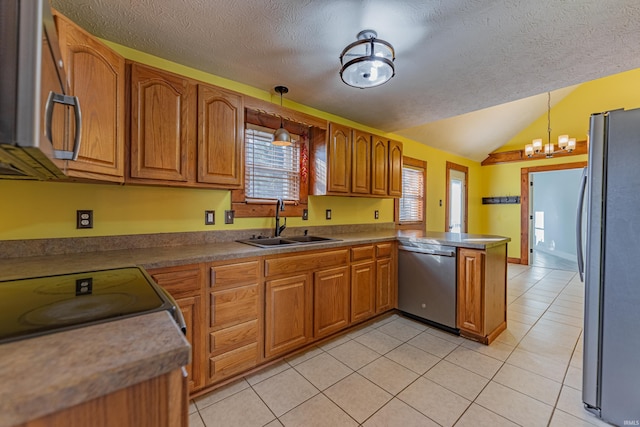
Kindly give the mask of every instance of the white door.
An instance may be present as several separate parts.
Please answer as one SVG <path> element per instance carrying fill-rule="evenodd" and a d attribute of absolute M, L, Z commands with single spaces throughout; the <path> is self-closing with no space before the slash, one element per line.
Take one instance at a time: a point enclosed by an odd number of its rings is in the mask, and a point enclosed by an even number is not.
<path fill-rule="evenodd" d="M 449 172 L 449 205 L 449 221 L 448 228 L 450 232 L 459 233 L 466 232 L 467 228 L 465 212 L 467 208 L 465 204 L 466 196 L 466 173 L 462 171 L 451 169 Z"/>

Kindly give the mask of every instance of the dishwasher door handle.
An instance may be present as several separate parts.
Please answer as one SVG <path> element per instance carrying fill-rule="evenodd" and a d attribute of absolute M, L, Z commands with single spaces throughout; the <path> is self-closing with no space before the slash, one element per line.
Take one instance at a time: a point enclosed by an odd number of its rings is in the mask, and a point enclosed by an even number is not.
<path fill-rule="evenodd" d="M 400 245 L 398 248 L 400 250 L 417 253 L 424 254 L 441 256 L 454 257 L 455 255 L 455 250 L 431 249 L 422 248 L 416 247 L 409 247 Z"/>

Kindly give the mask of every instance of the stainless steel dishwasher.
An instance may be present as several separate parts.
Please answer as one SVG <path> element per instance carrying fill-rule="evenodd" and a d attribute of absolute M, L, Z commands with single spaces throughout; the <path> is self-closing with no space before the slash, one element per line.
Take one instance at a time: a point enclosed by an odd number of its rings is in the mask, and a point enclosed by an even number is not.
<path fill-rule="evenodd" d="M 441 328 L 457 333 L 456 322 L 456 247 L 414 242 L 403 242 L 399 245 L 398 260 L 398 306 L 401 311 L 424 320 Z"/>

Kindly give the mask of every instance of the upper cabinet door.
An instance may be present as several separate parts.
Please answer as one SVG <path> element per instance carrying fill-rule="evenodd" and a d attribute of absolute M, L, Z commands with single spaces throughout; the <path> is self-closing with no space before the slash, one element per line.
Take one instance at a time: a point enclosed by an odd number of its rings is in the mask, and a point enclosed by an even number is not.
<path fill-rule="evenodd" d="M 372 179 L 372 185 L 371 194 L 386 196 L 388 193 L 388 166 L 389 162 L 388 157 L 388 141 L 382 137 L 374 136 L 373 139 L 372 162 L 373 166 Z"/>
<path fill-rule="evenodd" d="M 132 178 L 140 178 L 173 181 L 187 181 L 189 177 L 189 146 L 190 130 L 195 112 L 195 95 L 194 85 L 182 77 L 134 63 L 131 67 L 131 158 L 130 173 Z"/>
<path fill-rule="evenodd" d="M 402 143 L 395 141 L 389 141 L 389 180 L 388 195 L 394 197 L 402 197 L 402 166 L 403 150 Z"/>
<path fill-rule="evenodd" d="M 197 181 L 203 183 L 216 184 L 228 188 L 232 187 L 243 188 L 243 177 L 244 159 L 243 155 L 244 129 L 243 98 L 240 94 L 209 86 L 198 85 L 198 118 Z"/>
<path fill-rule="evenodd" d="M 371 190 L 371 136 L 369 133 L 353 130 L 352 155 L 351 188 L 351 193 L 365 194 L 369 194 Z"/>
<path fill-rule="evenodd" d="M 329 134 L 327 162 L 328 175 L 327 180 L 327 191 L 337 193 L 350 193 L 351 159 L 351 130 L 349 127 L 340 125 L 333 123 L 329 123 Z"/>
<path fill-rule="evenodd" d="M 63 16 L 56 13 L 56 22 L 69 88 L 69 94 L 79 98 L 82 115 L 81 144 L 77 161 L 68 161 L 67 166 L 68 176 L 120 182 L 124 181 L 125 90 L 125 59 L 120 56 Z M 75 115 L 69 114 L 69 119 L 72 123 Z M 75 128 L 75 124 L 71 123 L 71 128 Z"/>

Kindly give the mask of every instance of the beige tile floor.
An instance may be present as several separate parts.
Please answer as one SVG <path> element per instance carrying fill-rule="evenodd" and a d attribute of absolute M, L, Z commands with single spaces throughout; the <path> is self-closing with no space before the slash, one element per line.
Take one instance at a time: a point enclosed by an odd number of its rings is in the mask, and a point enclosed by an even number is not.
<path fill-rule="evenodd" d="M 236 426 L 387 426 L 554 426 L 606 426 L 581 407 L 583 285 L 574 272 L 536 267 L 508 265 L 508 329 L 488 347 L 430 327 L 397 314 L 392 315 L 309 350 L 192 401 L 190 405 L 190 427 Z"/>

